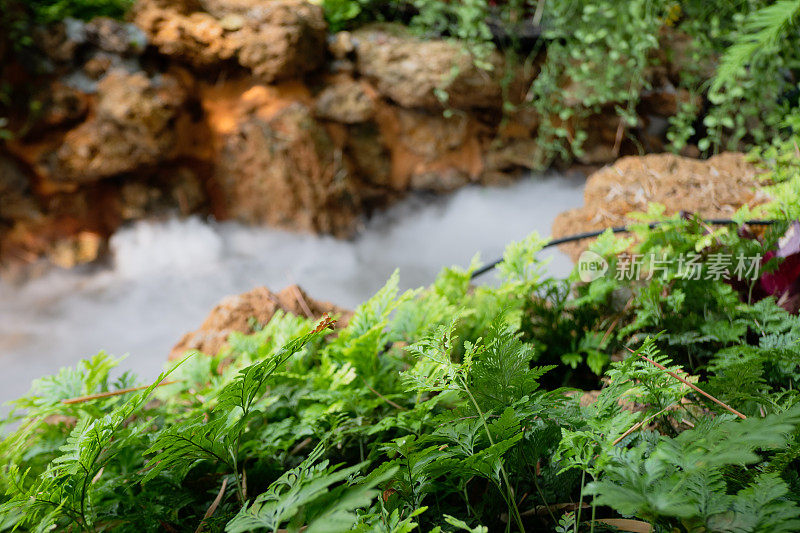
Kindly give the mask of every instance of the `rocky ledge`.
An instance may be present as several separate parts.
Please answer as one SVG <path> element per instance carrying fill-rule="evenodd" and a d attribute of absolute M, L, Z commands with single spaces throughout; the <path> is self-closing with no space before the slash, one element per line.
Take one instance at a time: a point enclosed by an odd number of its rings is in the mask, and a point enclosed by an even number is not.
<path fill-rule="evenodd" d="M 529 107 L 503 113 L 504 103 L 521 104 L 541 59 L 510 69 L 499 52 L 483 59 L 493 70 L 478 69 L 469 51 L 452 40 L 419 40 L 400 25 L 372 25 L 351 33 L 328 34 L 321 7 L 303 0 L 138 0 L 127 23 L 101 18 L 85 23 L 73 19 L 42 30 L 36 40 L 48 68 L 45 75 L 32 78 L 14 57 L 3 58 L 0 79 L 29 86 L 38 111 L 10 117 L 15 138 L 0 145 L 0 267 L 46 261 L 67 267 L 95 260 L 104 250 L 107 237 L 124 222 L 169 211 L 344 236 L 352 234 L 363 215 L 414 190 L 447 192 L 470 183 L 501 184 L 542 163 L 542 150 L 535 138 L 540 119 Z M 652 72 L 652 89 L 642 96 L 640 140 L 649 150 L 661 150 L 660 140 L 645 130 L 674 113 L 680 96 L 671 88 L 668 72 Z M 612 109 L 589 118 L 589 139 L 579 163 L 598 166 L 612 161 L 627 149 L 620 141 L 620 123 Z M 582 91 L 575 84 L 565 83 L 564 91 Z"/>
<path fill-rule="evenodd" d="M 757 168 L 748 162 L 744 153 L 721 153 L 704 161 L 668 154 L 653 154 L 636 157 L 625 157 L 589 176 L 584 192 L 584 206 L 561 213 L 553 223 L 553 237 L 558 238 L 574 234 L 637 222 L 629 215 L 635 212 L 646 212 L 650 202 L 663 205 L 667 215 L 683 212 L 694 213 L 706 218 L 729 218 L 742 206 L 754 207 L 766 201 L 768 197 L 758 187 Z M 592 240 L 586 240 L 561 245 L 562 249 L 576 261 Z"/>

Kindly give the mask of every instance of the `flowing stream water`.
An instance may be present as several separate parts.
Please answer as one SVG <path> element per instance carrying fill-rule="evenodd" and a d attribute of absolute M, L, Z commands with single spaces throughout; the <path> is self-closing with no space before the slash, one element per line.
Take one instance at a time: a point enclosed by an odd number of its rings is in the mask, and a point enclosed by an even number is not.
<path fill-rule="evenodd" d="M 217 223 L 196 218 L 141 221 L 119 231 L 111 238 L 112 265 L 54 272 L 17 287 L 0 283 L 0 403 L 20 396 L 29 390 L 31 380 L 75 363 L 102 350 L 127 357 L 119 369 L 135 371 L 142 379 L 153 379 L 162 368 L 168 352 L 183 333 L 197 328 L 214 305 L 224 297 L 263 285 L 276 291 L 291 283 L 299 284 L 314 298 L 352 308 L 378 290 L 395 268 L 399 268 L 402 289 L 428 285 L 443 266 L 467 265 L 476 252 L 487 262 L 500 257 L 505 244 L 537 230 L 543 237 L 549 235 L 553 219 L 562 211 L 582 204 L 584 176 L 553 175 L 533 177 L 504 188 L 465 188 L 447 197 L 411 197 L 371 219 L 355 239 L 347 241 L 229 223 Z M 551 274 L 562 277 L 572 268 L 568 257 L 551 248 L 541 254 L 553 257 L 548 267 Z M 480 282 L 491 282 L 493 274 L 487 274 Z"/>

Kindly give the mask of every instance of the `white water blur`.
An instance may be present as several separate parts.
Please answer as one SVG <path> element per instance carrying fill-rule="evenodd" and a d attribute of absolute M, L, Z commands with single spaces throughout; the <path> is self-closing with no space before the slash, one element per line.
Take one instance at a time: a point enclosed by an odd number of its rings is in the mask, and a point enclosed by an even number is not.
<path fill-rule="evenodd" d="M 466 188 L 446 198 L 410 198 L 369 221 L 358 237 L 350 241 L 226 223 L 214 223 L 196 218 L 138 222 L 111 237 L 112 267 L 55 271 L 17 288 L 0 282 L 0 403 L 21 396 L 29 389 L 31 379 L 57 371 L 101 350 L 117 355 L 129 354 L 121 369 L 131 369 L 143 379 L 153 379 L 161 369 L 170 349 L 183 333 L 197 328 L 214 305 L 224 296 L 243 292 L 261 284 L 276 291 L 291 283 L 299 283 L 312 297 L 352 308 L 378 290 L 396 267 L 404 289 L 430 284 L 442 266 L 466 265 L 477 251 L 486 262 L 499 258 L 506 243 L 535 231 L 549 236 L 551 223 L 559 212 L 582 204 L 583 177 L 556 175 L 527 179 L 507 188 Z M 542 253 L 554 257 L 548 268 L 553 275 L 566 275 L 572 266 L 567 257 L 554 249 Z M 492 281 L 489 273 L 482 282 Z"/>

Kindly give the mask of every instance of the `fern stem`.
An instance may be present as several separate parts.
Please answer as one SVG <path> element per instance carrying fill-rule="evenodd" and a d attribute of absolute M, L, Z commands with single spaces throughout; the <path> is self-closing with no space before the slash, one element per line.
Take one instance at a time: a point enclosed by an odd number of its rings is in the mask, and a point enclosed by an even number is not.
<path fill-rule="evenodd" d="M 543 503 L 546 508 L 548 513 L 555 524 L 559 523 L 558 522 L 549 505 L 535 477 L 534 478 L 534 485 Z"/>
<path fill-rule="evenodd" d="M 557 524 L 558 522 L 547 501 L 541 488 L 538 483 L 537 478 L 538 476 L 536 470 L 531 465 L 528 459 L 527 454 L 523 448 L 522 452 L 522 456 L 527 468 L 529 471 L 533 470 L 532 480 L 535 488 L 554 524 Z"/>
<path fill-rule="evenodd" d="M 467 482 L 465 482 L 462 490 L 468 517 L 473 512 L 469 502 L 469 496 L 467 490 L 467 485 L 469 481 L 468 479 Z"/>
<path fill-rule="evenodd" d="M 245 503 L 245 497 L 240 477 L 236 455 L 238 455 L 238 438 L 237 441 L 236 452 L 232 453 L 231 454 L 233 462 L 232 464 L 234 477 L 236 484 L 236 492 L 240 503 L 243 504 Z"/>
<path fill-rule="evenodd" d="M 409 481 L 409 485 L 411 489 L 412 502 L 414 507 L 418 506 L 416 490 L 414 485 L 413 476 L 410 464 L 410 460 L 408 456 L 406 456 L 406 466 L 408 471 Z"/>
<path fill-rule="evenodd" d="M 98 399 L 102 399 L 138 391 L 144 390 L 150 387 L 150 385 L 143 385 L 141 386 L 133 387 L 115 390 L 113 391 L 99 393 L 61 400 L 62 404 L 67 405 L 87 402 Z M 168 381 L 164 381 L 158 384 L 159 387 L 177 383 L 179 380 L 172 380 Z"/>
<path fill-rule="evenodd" d="M 594 533 L 596 516 L 596 500 L 593 496 L 592 501 L 592 512 L 591 516 L 590 533 Z M 594 480 L 594 476 L 592 476 L 593 481 Z"/>
<path fill-rule="evenodd" d="M 612 442 L 612 446 L 616 446 L 620 442 L 626 437 L 641 427 L 662 414 L 673 405 L 669 405 L 658 412 L 643 420 L 635 424 Z"/>
<path fill-rule="evenodd" d="M 499 459 L 500 463 L 500 470 L 508 495 L 508 503 L 516 522 L 522 533 L 524 533 L 525 529 L 516 503 L 513 491 L 501 459 Z M 467 394 L 476 410 L 479 416 L 486 433 L 491 446 L 495 444 L 485 416 L 471 392 L 464 379 L 460 378 L 462 388 Z"/>
<path fill-rule="evenodd" d="M 579 502 L 577 511 L 575 517 L 575 529 L 576 533 L 579 529 L 579 526 L 582 508 L 584 491 L 586 470 L 582 470 L 582 471 Z"/>

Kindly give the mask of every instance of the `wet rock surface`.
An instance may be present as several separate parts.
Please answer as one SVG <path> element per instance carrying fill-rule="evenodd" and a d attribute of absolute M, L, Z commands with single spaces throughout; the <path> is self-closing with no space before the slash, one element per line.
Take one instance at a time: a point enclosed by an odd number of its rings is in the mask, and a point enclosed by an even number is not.
<path fill-rule="evenodd" d="M 38 206 L 31 194 L 29 180 L 17 163 L 10 157 L 0 152 L 0 223 L 10 223 L 16 220 L 35 220 L 41 216 Z"/>
<path fill-rule="evenodd" d="M 376 110 L 375 100 L 368 88 L 364 84 L 345 78 L 340 82 L 326 87 L 317 97 L 315 105 L 315 115 L 320 119 L 347 124 L 355 124 L 369 121 L 374 117 Z"/>

